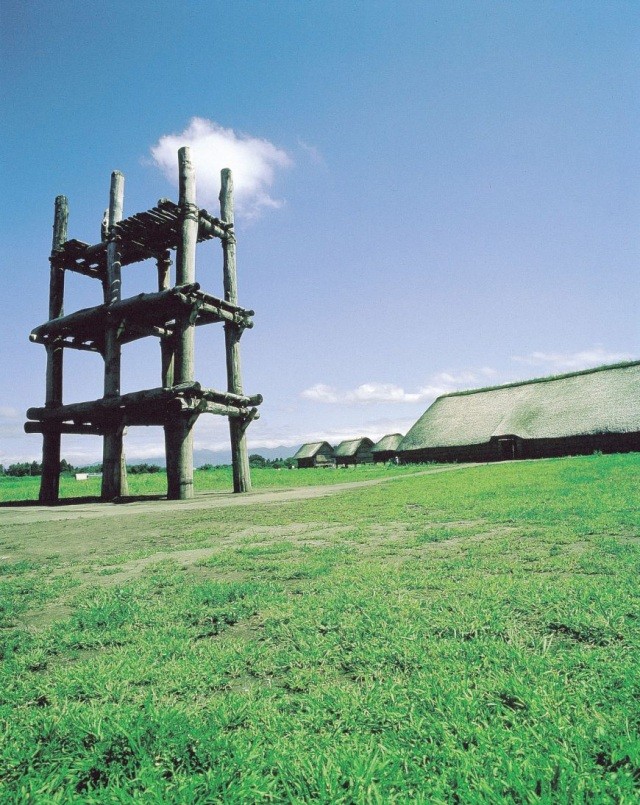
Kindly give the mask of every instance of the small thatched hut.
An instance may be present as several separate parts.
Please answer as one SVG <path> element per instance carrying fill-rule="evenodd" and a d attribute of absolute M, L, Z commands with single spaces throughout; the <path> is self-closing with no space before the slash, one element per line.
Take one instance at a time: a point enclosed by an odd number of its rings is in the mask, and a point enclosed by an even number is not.
<path fill-rule="evenodd" d="M 327 467 L 335 465 L 334 449 L 327 441 L 303 444 L 293 457 L 297 462 L 298 468 Z"/>
<path fill-rule="evenodd" d="M 532 458 L 603 452 L 640 451 L 640 360 L 578 372 L 489 388 L 452 393 L 439 397 L 408 432 L 398 447 L 400 459 L 407 462 L 487 461 L 520 458 Z"/>
<path fill-rule="evenodd" d="M 393 434 L 389 434 L 381 438 L 372 448 L 373 459 L 374 463 L 379 462 L 386 462 L 397 458 L 397 449 L 403 437 L 399 432 Z"/>
<path fill-rule="evenodd" d="M 366 437 L 352 440 L 348 440 L 341 442 L 335 450 L 336 465 L 354 465 L 366 463 L 372 463 L 373 457 L 371 450 L 374 442 L 370 439 Z"/>

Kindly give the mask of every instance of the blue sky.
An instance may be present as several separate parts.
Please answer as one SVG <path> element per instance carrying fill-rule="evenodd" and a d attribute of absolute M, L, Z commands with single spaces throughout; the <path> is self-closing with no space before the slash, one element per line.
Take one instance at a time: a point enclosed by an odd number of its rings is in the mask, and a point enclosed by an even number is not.
<path fill-rule="evenodd" d="M 283 453 L 307 440 L 405 432 L 439 392 L 555 373 L 640 356 L 639 318 L 640 6 L 637 2 L 503 2 L 255 1 L 238 2 L 20 2 L 2 1 L 3 164 L 0 427 L 0 464 L 40 457 L 41 438 L 22 433 L 25 410 L 44 401 L 45 348 L 28 343 L 28 332 L 47 317 L 48 265 L 54 197 L 62 193 L 70 199 L 69 237 L 96 242 L 114 168 L 125 173 L 125 215 L 149 208 L 162 196 L 177 197 L 170 162 L 182 142 L 198 150 L 198 201 L 213 212 L 219 159 L 229 160 L 243 189 L 237 216 L 240 303 L 256 310 L 255 327 L 242 340 L 245 390 L 265 396 L 260 419 L 249 428 L 251 450 L 282 445 Z M 68 350 L 66 354 L 65 403 L 94 398 L 103 393 L 100 357 Z M 159 386 L 159 345 L 143 342 L 123 348 L 123 387 L 126 391 Z M 197 376 L 204 385 L 224 387 L 223 337 L 216 326 L 198 331 Z M 198 281 L 213 294 L 222 295 L 220 247 L 207 243 L 198 254 Z M 130 429 L 125 444 L 129 458 L 160 457 L 163 443 L 159 429 Z M 99 283 L 69 274 L 66 311 L 101 303 Z M 227 445 L 226 419 L 201 416 L 194 438 L 200 448 L 221 449 Z M 100 441 L 89 437 L 63 437 L 63 455 L 76 464 L 100 458 Z M 155 288 L 155 270 L 146 263 L 124 269 L 124 296 Z"/>

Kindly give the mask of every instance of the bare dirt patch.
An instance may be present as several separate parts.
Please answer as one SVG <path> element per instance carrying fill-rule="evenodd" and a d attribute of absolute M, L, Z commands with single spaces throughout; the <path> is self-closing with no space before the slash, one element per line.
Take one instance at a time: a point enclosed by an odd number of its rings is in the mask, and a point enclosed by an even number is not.
<path fill-rule="evenodd" d="M 0 508 L 0 553 L 9 556 L 8 562 L 23 559 L 42 559 L 55 554 L 62 560 L 76 561 L 89 560 L 125 552 L 146 551 L 152 546 L 161 550 L 170 549 L 176 543 L 174 515 L 180 515 L 184 523 L 190 513 L 220 508 L 271 505 L 334 495 L 348 490 L 393 482 L 405 478 L 458 470 L 477 465 L 459 465 L 428 469 L 413 474 L 322 486 L 252 492 L 241 495 L 231 493 L 207 492 L 187 501 L 148 500 L 119 504 L 90 503 L 49 507 L 27 505 Z"/>
<path fill-rule="evenodd" d="M 389 554 L 406 552 L 401 542 L 411 534 L 403 523 L 370 526 L 365 528 L 323 522 L 291 523 L 280 526 L 257 525 L 246 528 L 239 510 L 247 506 L 276 506 L 294 501 L 331 496 L 357 488 L 373 486 L 411 477 L 406 475 L 324 486 L 254 492 L 244 495 L 217 492 L 203 493 L 190 501 L 145 500 L 121 504 L 84 503 L 58 507 L 24 506 L 0 507 L 0 554 L 7 565 L 27 560 L 41 565 L 40 583 L 45 585 L 71 573 L 75 583 L 47 606 L 21 614 L 22 624 L 39 628 L 69 616 L 75 595 L 88 587 L 111 587 L 125 584 L 162 563 L 169 563 L 184 570 L 188 577 L 245 578 L 244 571 L 205 561 L 225 552 L 291 542 L 291 549 L 285 545 L 272 559 L 294 559 L 310 547 L 325 548 L 339 544 L 352 546 L 354 551 L 380 557 L 386 544 Z M 223 525 L 215 518 L 215 509 L 238 507 L 238 526 Z M 427 475 L 465 468 L 461 466 L 425 469 L 412 475 Z M 210 520 L 202 514 L 205 510 L 213 512 Z"/>

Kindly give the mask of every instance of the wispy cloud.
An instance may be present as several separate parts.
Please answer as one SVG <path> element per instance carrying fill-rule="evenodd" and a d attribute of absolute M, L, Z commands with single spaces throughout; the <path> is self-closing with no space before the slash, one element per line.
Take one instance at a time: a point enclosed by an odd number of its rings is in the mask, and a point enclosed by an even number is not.
<path fill-rule="evenodd" d="M 513 356 L 512 361 L 529 366 L 544 367 L 551 371 L 576 370 L 589 368 L 595 366 L 620 362 L 633 359 L 633 354 L 626 352 L 618 352 L 608 351 L 599 346 L 590 349 L 569 353 L 551 353 L 536 351 L 524 356 Z"/>
<path fill-rule="evenodd" d="M 496 371 L 487 366 L 475 371 L 464 371 L 459 373 L 443 372 L 436 374 L 424 385 L 415 390 L 408 391 L 397 385 L 389 383 L 373 382 L 362 384 L 352 390 L 339 390 L 332 386 L 321 383 L 316 384 L 302 391 L 300 396 L 305 399 L 328 404 L 351 404 L 355 405 L 377 403 L 416 403 L 430 401 L 441 395 L 452 391 L 477 385 L 496 375 Z"/>
<path fill-rule="evenodd" d="M 216 208 L 220 184 L 220 169 L 227 167 L 233 170 L 236 207 L 237 211 L 247 217 L 255 217 L 265 209 L 281 207 L 283 202 L 272 197 L 270 193 L 277 171 L 292 166 L 292 160 L 286 152 L 267 140 L 258 138 L 224 127 L 213 121 L 195 116 L 183 132 L 176 134 L 165 134 L 150 150 L 155 163 L 175 186 L 178 180 L 177 152 L 180 147 L 189 145 L 195 166 L 198 203 L 209 208 L 213 212 Z"/>
<path fill-rule="evenodd" d="M 301 149 L 305 152 L 313 163 L 318 164 L 324 164 L 324 159 L 320 151 L 317 147 L 306 142 L 301 139 L 298 139 L 298 144 Z"/>

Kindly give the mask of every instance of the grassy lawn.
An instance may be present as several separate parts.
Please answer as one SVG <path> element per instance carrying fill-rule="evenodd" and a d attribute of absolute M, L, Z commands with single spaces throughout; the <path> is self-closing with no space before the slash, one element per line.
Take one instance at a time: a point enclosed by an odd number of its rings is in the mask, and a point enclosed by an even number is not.
<path fill-rule="evenodd" d="M 415 465 L 400 466 L 388 465 L 362 465 L 334 470 L 327 469 L 283 470 L 254 468 L 250 471 L 254 489 L 279 488 L 332 484 L 379 478 L 417 471 Z M 40 477 L 18 477 L 0 476 L 0 502 L 19 501 L 37 501 L 40 487 Z M 194 486 L 196 492 L 213 491 L 233 491 L 232 467 L 217 467 L 209 470 L 194 470 Z M 128 476 L 129 492 L 131 496 L 166 495 L 167 481 L 166 472 L 152 474 L 132 474 Z M 60 497 L 65 500 L 80 497 L 100 497 L 101 479 L 96 477 L 76 482 L 74 475 L 62 475 L 60 481 Z"/>
<path fill-rule="evenodd" d="M 489 465 L 419 476 L 407 474 L 392 482 L 303 499 L 199 509 L 156 503 L 158 510 L 112 507 L 106 517 L 3 522 L 0 514 L 0 802 L 191 803 L 315 802 L 322 803 L 556 803 L 636 803 L 640 788 L 640 583 L 639 454 Z M 363 480 L 368 470 L 313 473 L 322 481 Z M 264 470 L 272 475 L 311 484 L 312 473 Z"/>

